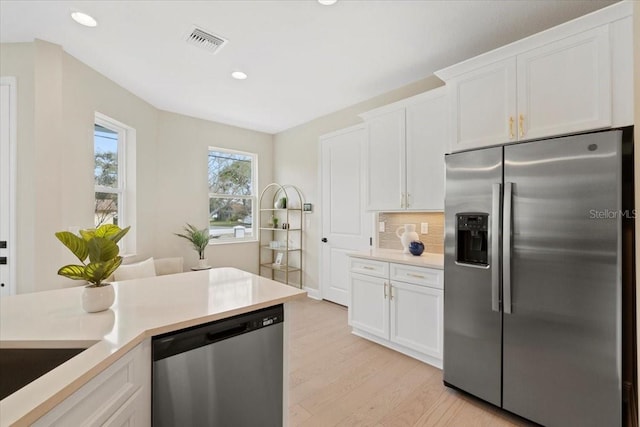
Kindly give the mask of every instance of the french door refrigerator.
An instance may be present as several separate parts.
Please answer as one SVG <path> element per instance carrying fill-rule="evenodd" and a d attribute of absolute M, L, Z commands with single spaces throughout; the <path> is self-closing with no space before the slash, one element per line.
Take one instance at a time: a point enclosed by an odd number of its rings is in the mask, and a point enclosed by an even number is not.
<path fill-rule="evenodd" d="M 613 130 L 446 155 L 444 301 L 444 382 L 530 420 L 549 426 L 616 426 L 622 424 L 622 303 L 623 223 L 633 222 L 632 211 L 625 211 L 628 201 L 623 201 L 623 140 L 629 139 L 625 130 Z"/>

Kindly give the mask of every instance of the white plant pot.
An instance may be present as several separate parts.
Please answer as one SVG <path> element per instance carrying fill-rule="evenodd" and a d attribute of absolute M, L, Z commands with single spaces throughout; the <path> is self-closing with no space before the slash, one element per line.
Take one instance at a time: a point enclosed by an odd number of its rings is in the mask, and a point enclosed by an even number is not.
<path fill-rule="evenodd" d="M 201 269 L 206 269 L 210 266 L 207 263 L 207 259 L 199 259 L 198 262 L 198 268 Z"/>
<path fill-rule="evenodd" d="M 100 312 L 109 309 L 115 300 L 115 293 L 114 288 L 110 283 L 99 287 L 97 287 L 90 285 L 85 287 L 82 296 L 82 307 L 86 312 L 91 313 Z"/>

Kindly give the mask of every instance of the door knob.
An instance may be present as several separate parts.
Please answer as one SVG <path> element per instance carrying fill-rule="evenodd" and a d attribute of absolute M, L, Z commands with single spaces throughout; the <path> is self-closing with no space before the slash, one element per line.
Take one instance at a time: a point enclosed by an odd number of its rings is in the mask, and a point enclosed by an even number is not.
<path fill-rule="evenodd" d="M 327 238 L 323 238 L 320 240 L 324 243 L 326 243 L 328 241 Z"/>

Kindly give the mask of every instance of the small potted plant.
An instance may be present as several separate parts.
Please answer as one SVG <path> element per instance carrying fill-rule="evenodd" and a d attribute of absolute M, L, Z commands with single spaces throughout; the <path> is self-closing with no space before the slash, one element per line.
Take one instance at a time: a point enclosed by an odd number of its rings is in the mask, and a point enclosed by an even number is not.
<path fill-rule="evenodd" d="M 199 254 L 198 269 L 206 269 L 211 267 L 207 265 L 207 262 L 205 256 L 205 251 L 211 238 L 208 228 L 200 229 L 192 225 L 187 223 L 184 229 L 185 233 L 175 233 L 176 236 L 186 239 L 191 243 L 193 248 Z"/>
<path fill-rule="evenodd" d="M 126 234 L 130 228 L 121 229 L 117 225 L 105 224 L 95 229 L 80 230 L 79 235 L 66 231 L 56 232 L 55 236 L 78 258 L 81 264 L 72 264 L 61 267 L 58 271 L 59 275 L 75 280 L 82 280 L 91 283 L 85 287 L 82 299 L 83 307 L 86 312 L 97 312 L 106 310 L 112 305 L 115 299 L 115 293 L 112 285 L 104 281 L 121 265 L 122 261 L 117 244 Z"/>

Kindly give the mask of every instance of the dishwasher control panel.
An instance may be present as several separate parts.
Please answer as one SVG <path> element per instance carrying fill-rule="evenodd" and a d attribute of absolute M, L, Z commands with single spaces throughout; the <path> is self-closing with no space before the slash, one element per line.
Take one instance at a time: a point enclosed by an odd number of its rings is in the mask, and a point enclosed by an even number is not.
<path fill-rule="evenodd" d="M 175 355 L 197 348 L 235 337 L 252 331 L 272 326 L 284 322 L 284 313 L 283 304 L 270 307 L 197 326 L 156 336 L 152 341 L 152 354 L 155 361 Z"/>

